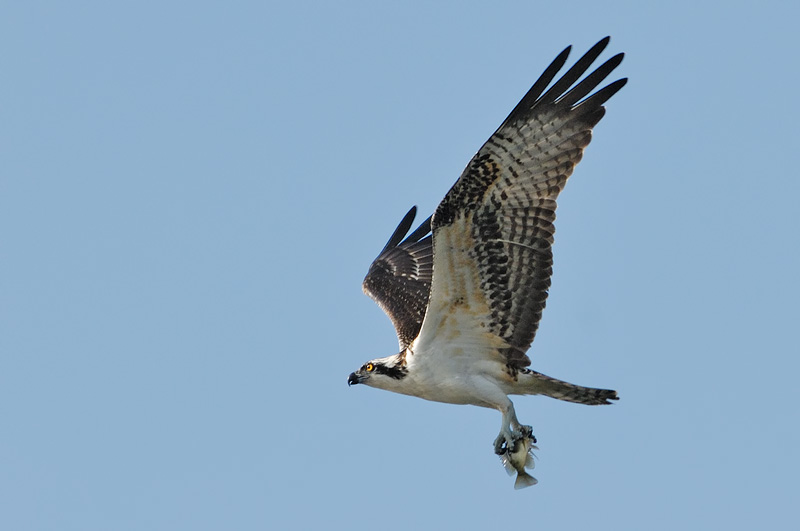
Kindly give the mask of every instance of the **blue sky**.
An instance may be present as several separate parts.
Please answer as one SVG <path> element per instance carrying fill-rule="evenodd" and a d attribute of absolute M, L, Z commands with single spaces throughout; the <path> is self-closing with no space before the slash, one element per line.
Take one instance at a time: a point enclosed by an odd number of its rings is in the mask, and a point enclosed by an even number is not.
<path fill-rule="evenodd" d="M 191 2 L 9 2 L 0 7 L 0 359 L 0 528 L 13 530 L 410 528 L 481 529 L 506 525 L 627 530 L 783 528 L 796 520 L 799 430 L 797 409 L 798 225 L 798 9 L 789 2 L 746 3 L 674 2 L 655 7 L 641 2 L 498 2 L 341 3 Z M 370 358 L 395 353 L 396 341 L 389 321 L 359 288 L 367 267 L 411 204 L 430 214 L 470 158 L 559 51 L 573 43 L 573 59 L 606 34 L 613 36 L 606 56 L 627 52 L 618 73 L 631 81 L 610 103 L 592 144 L 560 199 L 553 288 L 531 356 L 537 370 L 580 384 L 618 389 L 622 400 L 608 408 L 589 408 L 540 397 L 516 397 L 517 412 L 539 437 L 538 486 L 516 492 L 490 447 L 501 422 L 497 411 L 432 403 L 345 383 L 348 373 Z"/>

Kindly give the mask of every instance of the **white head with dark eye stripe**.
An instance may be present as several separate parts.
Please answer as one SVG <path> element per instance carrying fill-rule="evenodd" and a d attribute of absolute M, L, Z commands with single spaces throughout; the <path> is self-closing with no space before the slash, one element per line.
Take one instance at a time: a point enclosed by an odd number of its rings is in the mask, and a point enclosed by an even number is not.
<path fill-rule="evenodd" d="M 405 360 L 405 351 L 392 356 L 372 360 L 364 364 L 356 371 L 350 374 L 348 378 L 348 385 L 363 384 L 378 388 L 390 390 L 394 388 L 407 374 L 407 368 Z"/>

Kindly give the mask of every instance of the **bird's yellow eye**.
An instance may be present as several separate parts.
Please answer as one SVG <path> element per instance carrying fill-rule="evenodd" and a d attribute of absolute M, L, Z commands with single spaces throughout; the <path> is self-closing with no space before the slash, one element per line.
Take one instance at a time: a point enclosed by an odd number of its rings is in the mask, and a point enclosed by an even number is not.
<path fill-rule="evenodd" d="M 371 372 L 374 370 L 374 366 L 372 363 L 368 363 L 367 365 L 366 363 L 365 369 L 367 372 Z"/>

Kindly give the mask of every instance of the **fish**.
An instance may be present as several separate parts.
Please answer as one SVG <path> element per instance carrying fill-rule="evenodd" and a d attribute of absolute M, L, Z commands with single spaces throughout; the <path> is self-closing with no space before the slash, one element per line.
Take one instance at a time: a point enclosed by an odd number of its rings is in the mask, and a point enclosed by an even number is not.
<path fill-rule="evenodd" d="M 506 448 L 504 452 L 500 455 L 501 461 L 508 474 L 512 476 L 516 470 L 517 476 L 514 486 L 517 490 L 537 484 L 538 480 L 526 472 L 526 468 L 533 469 L 535 465 L 532 450 L 538 450 L 538 447 L 534 445 L 536 438 L 532 436 L 527 436 L 517 441 L 513 449 Z"/>

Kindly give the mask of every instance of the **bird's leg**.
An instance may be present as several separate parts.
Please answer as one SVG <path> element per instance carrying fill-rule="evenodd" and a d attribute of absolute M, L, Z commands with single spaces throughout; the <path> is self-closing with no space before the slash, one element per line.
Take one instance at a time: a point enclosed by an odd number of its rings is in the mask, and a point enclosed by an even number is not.
<path fill-rule="evenodd" d="M 501 430 L 494 442 L 494 450 L 497 455 L 502 455 L 507 451 L 514 452 L 518 441 L 529 437 L 535 444 L 536 440 L 532 433 L 532 427 L 520 424 L 516 416 L 513 404 L 509 399 L 505 409 L 501 409 L 502 417 Z"/>

